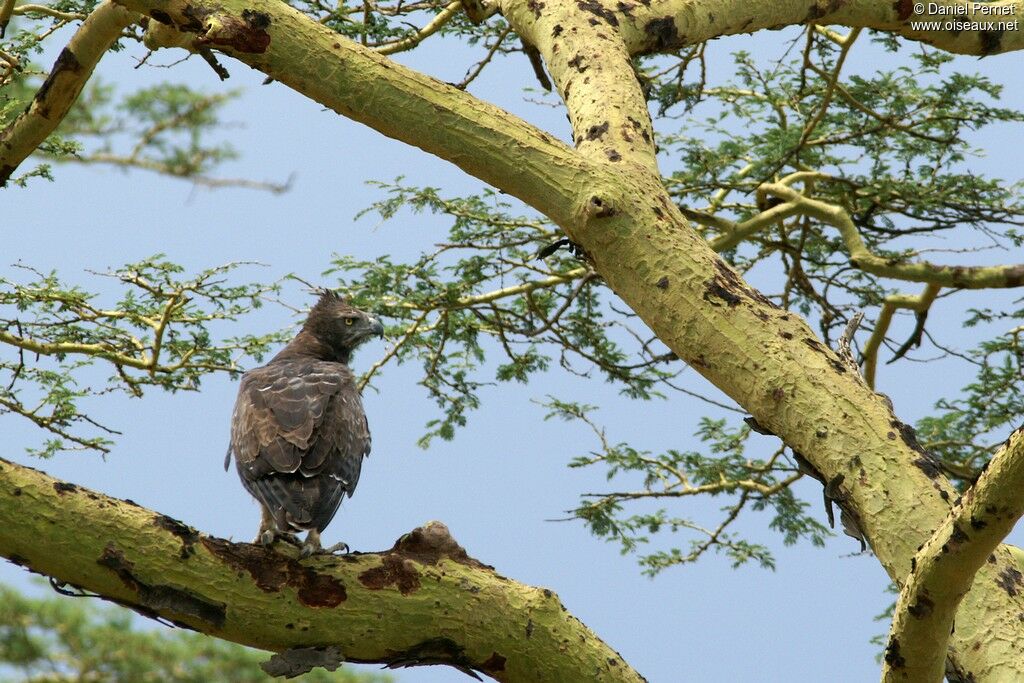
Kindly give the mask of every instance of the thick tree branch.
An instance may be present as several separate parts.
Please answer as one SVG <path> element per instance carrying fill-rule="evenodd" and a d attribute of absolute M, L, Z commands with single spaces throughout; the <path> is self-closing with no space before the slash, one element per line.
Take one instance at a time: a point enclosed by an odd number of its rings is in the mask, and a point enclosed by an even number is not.
<path fill-rule="evenodd" d="M 15 0 L 0 0 L 0 38 L 4 38 L 7 27 L 13 14 Z"/>
<path fill-rule="evenodd" d="M 87 18 L 58 57 L 50 73 L 26 110 L 0 133 L 0 188 L 6 183 L 17 168 L 57 127 L 73 105 L 98 62 L 126 27 L 138 19 L 138 15 L 108 1 L 104 0 Z"/>
<path fill-rule="evenodd" d="M 953 53 L 984 56 L 1024 49 L 1024 31 L 1018 22 L 1017 27 L 1004 29 L 988 26 L 1004 22 L 1011 25 L 1024 17 L 1024 0 L 999 0 L 995 2 L 979 3 L 962 0 L 941 0 L 923 3 L 925 13 L 915 14 L 917 3 L 906 0 L 849 0 L 839 3 L 839 9 L 831 14 L 825 14 L 820 18 L 808 17 L 809 21 L 826 24 L 836 23 L 852 27 L 868 28 L 892 32 L 910 40 L 923 42 L 945 51 Z M 938 22 L 938 28 L 927 28 L 918 22 Z M 820 0 L 814 4 L 817 8 L 837 3 Z M 935 4 L 941 9 L 933 13 L 929 10 Z M 944 25 L 949 21 L 961 22 L 955 26 Z M 976 11 L 984 3 L 985 12 Z"/>
<path fill-rule="evenodd" d="M 573 195 L 589 164 L 564 144 L 518 118 L 463 91 L 395 63 L 390 59 L 343 37 L 284 4 L 270 0 L 197 0 L 118 0 L 124 7 L 153 17 L 146 42 L 150 47 L 171 46 L 194 50 L 213 47 L 232 56 L 344 116 L 369 125 L 380 132 L 456 164 L 466 172 L 532 204 L 557 222 L 569 220 L 574 207 L 565 201 L 566 194 Z"/>
<path fill-rule="evenodd" d="M 939 0 L 935 2 L 915 3 L 908 0 L 720 0 L 711 4 L 700 0 L 655 0 L 644 2 L 601 0 L 603 4 L 620 19 L 620 31 L 631 54 L 645 54 L 681 48 L 723 36 L 808 23 L 837 24 L 855 28 L 869 28 L 892 32 L 911 40 L 924 42 L 946 51 L 963 54 L 987 55 L 1024 49 L 1024 30 L 992 30 L 989 26 L 968 27 L 954 31 L 941 25 L 947 21 L 1011 21 L 1024 18 L 1024 0 L 1003 0 L 985 4 L 991 13 L 983 15 L 969 10 L 979 4 L 962 0 Z M 939 21 L 938 28 L 914 27 L 913 22 Z M 930 15 L 927 10 L 932 3 L 939 5 L 942 11 Z M 926 14 L 914 14 L 914 7 L 919 4 L 925 8 Z M 995 14 L 1008 7 L 1006 15 Z"/>
<path fill-rule="evenodd" d="M 618 34 L 620 12 L 608 8 L 596 1 L 550 0 L 543 2 L 523 2 L 519 0 L 507 0 L 501 3 L 502 12 L 521 36 L 540 51 L 566 105 L 574 133 L 574 141 L 581 154 L 600 162 L 631 163 L 651 171 L 657 171 L 653 130 L 646 102 L 624 42 Z"/>
<path fill-rule="evenodd" d="M 976 484 L 959 499 L 945 520 L 919 552 L 904 584 L 896 607 L 886 650 L 883 682 L 890 683 L 901 681 L 936 682 L 942 680 L 947 656 L 946 645 L 960 601 L 969 590 L 980 567 L 996 561 L 993 552 L 1024 512 L 1024 431 L 1023 427 L 1016 430 L 990 462 Z M 1005 591 L 1020 591 L 1024 583 L 1021 571 L 1008 566 L 999 574 L 998 581 Z"/>
<path fill-rule="evenodd" d="M 164 515 L 57 480 L 35 470 L 0 459 L 0 555 L 21 566 L 97 594 L 149 616 L 246 645 L 278 652 L 297 647 L 337 646 L 348 661 L 393 664 L 437 663 L 479 671 L 502 681 L 643 681 L 619 656 L 565 610 L 552 591 L 515 583 L 468 556 L 440 523 L 433 522 L 401 538 L 390 551 L 298 560 L 298 549 L 281 542 L 272 549 L 210 537 Z"/>

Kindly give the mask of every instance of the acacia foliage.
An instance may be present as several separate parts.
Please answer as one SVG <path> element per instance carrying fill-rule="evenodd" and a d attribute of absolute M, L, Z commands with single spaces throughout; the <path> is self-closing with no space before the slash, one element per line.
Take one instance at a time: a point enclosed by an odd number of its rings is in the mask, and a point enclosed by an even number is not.
<path fill-rule="evenodd" d="M 737 51 L 727 69 L 724 51 L 712 43 L 634 61 L 654 116 L 665 186 L 700 233 L 742 273 L 757 273 L 775 303 L 809 317 L 831 342 L 853 313 L 863 310 L 880 344 L 862 348 L 867 361 L 936 362 L 970 367 L 975 379 L 938 397 L 931 415 L 918 421 L 919 440 L 962 485 L 972 481 L 1021 412 L 1020 300 L 995 305 L 961 289 L 944 289 L 914 309 L 904 304 L 926 283 L 905 280 L 899 268 L 941 248 L 943 262 L 955 263 L 982 249 L 986 259 L 1021 245 L 1021 184 L 978 173 L 972 134 L 991 125 L 1020 125 L 1024 114 L 1000 105 L 1001 87 L 949 55 L 856 30 L 845 37 L 814 27 L 791 33 L 773 61 Z M 604 285 L 586 258 L 542 217 L 489 190 L 462 198 L 400 179 L 378 183 L 381 199 L 367 210 L 387 220 L 426 211 L 449 223 L 446 236 L 416 259 L 334 257 L 327 275 L 359 304 L 383 316 L 394 345 L 369 370 L 365 383 L 392 363 L 417 363 L 422 386 L 436 407 L 419 443 L 452 438 L 481 405 L 484 387 L 505 382 L 528 383 L 540 373 L 562 372 L 610 383 L 633 401 L 703 399 L 708 413 L 698 431 L 702 452 L 678 449 L 671 443 L 653 452 L 607 438 L 595 411 L 579 396 L 543 397 L 553 416 L 572 420 L 596 445 L 569 464 L 606 470 L 610 490 L 585 494 L 571 509 L 593 532 L 637 553 L 646 572 L 694 560 L 707 550 L 724 552 L 737 564 L 750 560 L 772 567 L 768 548 L 731 531 L 743 511 L 763 510 L 786 542 L 823 540 L 820 510 L 795 496 L 790 485 L 801 475 L 794 455 L 752 435 L 735 406 L 705 394 L 686 369 Z M 114 372 L 98 392 L 194 388 L 207 372 L 234 371 L 258 358 L 277 337 L 222 339 L 207 326 L 222 317 L 235 319 L 274 293 L 253 284 L 236 292 L 214 292 L 206 304 L 228 306 L 227 312 L 181 317 L 164 292 L 136 312 L 127 297 L 106 319 L 79 320 L 90 297 L 49 274 L 1 282 L 0 302 L 19 309 L 3 320 L 41 342 L 110 344 L 99 351 L 51 354 L 39 363 L 17 345 L 6 347 L 7 408 L 57 434 L 38 451 L 44 455 L 65 447 L 107 449 L 111 437 L 79 408 L 85 394 L 74 379 L 94 362 Z M 135 93 L 118 93 L 97 82 L 42 151 L 43 162 L 17 180 L 46 175 L 48 159 L 140 167 L 215 185 L 215 167 L 234 153 L 217 126 L 230 90 L 205 95 L 185 85 L 159 84 Z M 292 6 L 342 34 L 384 53 L 410 49 L 426 39 L 462 41 L 476 51 L 459 86 L 468 88 L 486 65 L 505 55 L 524 64 L 522 44 L 497 15 L 477 26 L 456 11 L 429 37 L 418 30 L 448 6 L 438 2 L 338 4 L 302 1 Z M 6 70 L 0 124 L 16 116 L 38 84 L 39 68 L 28 66 L 55 26 L 76 22 L 92 4 L 62 0 L 50 15 L 17 15 L 2 49 L 21 65 Z M 845 210 L 865 247 L 893 268 L 884 278 L 851 264 L 851 236 L 797 209 L 761 224 L 758 219 L 784 202 L 761 189 L 795 175 L 804 195 Z M 928 310 L 974 307 L 962 322 L 978 332 L 974 347 L 958 348 L 932 332 Z M 123 363 L 130 354 L 142 363 L 154 339 L 141 319 L 168 312 L 171 364 L 162 371 Z M 720 518 L 696 521 L 687 511 L 686 498 L 710 495 L 727 500 Z M 886 306 L 913 317 L 912 331 L 897 338 L 884 321 Z M 867 66 L 858 56 L 884 54 L 884 67 Z M 143 267 L 170 272 L 175 265 L 155 258 Z M 656 541 L 667 532 L 685 534 L 685 542 Z M 140 38 L 131 28 L 118 47 Z"/>
<path fill-rule="evenodd" d="M 108 452 L 118 431 L 90 417 L 84 404 L 113 393 L 140 399 L 149 387 L 172 392 L 199 390 L 203 377 L 214 372 L 241 373 L 241 358 L 258 360 L 275 344 L 283 340 L 283 331 L 240 335 L 225 324 L 258 307 L 279 288 L 277 284 L 234 284 L 227 280 L 239 264 L 214 267 L 193 275 L 184 275 L 184 268 L 167 260 L 162 254 L 92 276 L 116 279 L 122 290 L 119 300 L 107 302 L 78 285 L 64 283 L 55 271 L 44 272 L 20 263 L 12 268 L 22 278 L 0 277 L 0 341 L 4 346 L 0 361 L 0 416 L 13 415 L 28 419 L 49 434 L 40 447 L 28 449 L 31 454 L 46 458 L 66 449 Z"/>

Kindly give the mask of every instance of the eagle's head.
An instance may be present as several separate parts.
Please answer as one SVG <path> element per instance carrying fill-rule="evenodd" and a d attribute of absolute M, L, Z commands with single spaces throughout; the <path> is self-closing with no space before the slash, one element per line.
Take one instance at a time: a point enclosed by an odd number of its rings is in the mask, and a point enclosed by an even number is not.
<path fill-rule="evenodd" d="M 320 342 L 330 348 L 338 358 L 346 362 L 354 349 L 371 337 L 383 337 L 384 327 L 377 318 L 352 306 L 335 292 L 326 288 L 321 290 L 320 298 L 313 307 L 303 327 L 303 331 L 308 331 Z"/>

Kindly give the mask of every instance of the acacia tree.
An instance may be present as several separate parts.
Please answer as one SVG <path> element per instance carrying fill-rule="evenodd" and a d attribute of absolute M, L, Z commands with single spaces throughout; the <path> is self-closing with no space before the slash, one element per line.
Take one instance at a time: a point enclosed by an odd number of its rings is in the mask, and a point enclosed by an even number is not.
<path fill-rule="evenodd" d="M 1021 114 L 994 105 L 1000 88 L 977 75 L 957 73 L 950 53 L 990 56 L 1020 49 L 1024 35 L 1013 24 L 997 27 L 975 7 L 949 0 L 933 3 L 952 21 L 929 27 L 915 3 L 868 0 L 694 3 L 677 0 L 512 0 L 349 5 L 263 0 L 128 0 L 36 6 L 2 1 L 0 15 L 82 23 L 41 84 L 33 80 L 26 56 L 48 35 L 37 22 L 5 42 L 6 125 L 0 137 L 0 179 L 18 185 L 48 174 L 46 163 L 23 171 L 28 155 L 142 167 L 216 184 L 208 170 L 231 151 L 202 143 L 223 98 L 165 86 L 134 95 L 111 116 L 109 90 L 84 90 L 102 54 L 131 40 L 198 53 L 224 78 L 229 72 L 216 55 L 228 55 L 347 117 L 446 160 L 537 211 L 524 214 L 496 194 L 450 199 L 437 189 L 390 183 L 376 209 L 387 218 L 403 205 L 451 217 L 449 239 L 411 264 L 338 258 L 336 274 L 355 301 L 386 316 L 395 345 L 363 381 L 391 362 L 421 361 L 424 386 L 440 408 L 423 439 L 450 438 L 476 406 L 486 350 L 502 353 L 497 379 L 524 381 L 556 361 L 569 372 L 599 373 L 637 400 L 686 391 L 675 380 L 685 363 L 730 397 L 748 417 L 744 424 L 706 419 L 700 433 L 711 453 L 645 453 L 607 439 L 590 407 L 552 398 L 551 413 L 592 428 L 600 447 L 571 464 L 640 476 L 640 488 L 584 496 L 574 513 L 595 532 L 634 550 L 663 528 L 693 532 L 692 546 L 640 557 L 649 573 L 693 560 L 710 549 L 771 564 L 766 548 L 735 536 L 729 527 L 744 510 L 771 508 L 784 539 L 820 541 L 827 530 L 789 488 L 802 475 L 821 481 L 830 521 L 837 506 L 845 531 L 867 545 L 901 590 L 885 651 L 884 678 L 895 680 L 1009 680 L 1022 676 L 1024 556 L 1001 542 L 1021 513 L 1022 413 L 1019 325 L 958 356 L 977 368 L 977 379 L 912 428 L 873 387 L 883 347 L 900 360 L 925 343 L 953 355 L 927 328 L 927 314 L 938 298 L 1024 284 L 1024 265 L 941 265 L 924 260 L 918 240 L 949 233 L 970 249 L 970 228 L 999 246 L 1021 244 L 1019 187 L 978 176 L 967 167 L 970 131 L 993 122 L 1021 123 Z M 551 593 L 506 580 L 471 558 L 438 524 L 415 530 L 385 553 L 299 562 L 297 556 L 208 537 L 172 519 L 6 462 L 0 465 L 0 554 L 56 579 L 211 635 L 287 654 L 292 667 L 333 660 L 448 664 L 506 680 L 639 680 L 628 664 L 562 608 Z M 13 307 L 0 338 L 15 353 L 2 363 L 10 378 L 0 406 L 54 433 L 42 451 L 106 448 L 109 435 L 80 409 L 79 366 L 98 362 L 115 370 L 104 390 L 193 389 L 208 372 L 236 372 L 238 354 L 260 356 L 275 336 L 215 340 L 209 326 L 244 313 L 273 292 L 273 285 L 224 285 L 216 269 L 191 277 L 159 257 L 110 273 L 125 285 L 124 299 L 109 308 L 46 272 L 6 283 L 0 303 Z M 572 146 L 467 93 L 465 88 L 497 54 L 522 51 L 544 88 L 556 87 L 573 127 Z M 769 67 L 739 53 L 732 83 L 711 84 L 704 77 L 704 44 L 716 36 L 806 25 L 796 58 Z M 447 33 L 481 46 L 484 54 L 459 85 L 437 82 L 386 57 Z M 903 57 L 915 66 L 844 78 L 842 67 L 868 31 L 893 54 L 919 42 L 934 46 Z M 672 509 L 642 506 L 700 495 L 731 497 L 721 523 L 705 530 Z M 756 291 L 741 276 L 757 264 L 775 264 L 781 285 L 775 294 Z M 783 442 L 772 458 L 752 459 L 743 451 L 752 430 Z M 965 323 L 1007 325 L 1024 312 L 979 306 Z M 905 342 L 889 338 L 890 323 L 900 310 L 914 314 L 914 331 Z M 859 310 L 866 312 L 873 332 L 854 357 Z M 111 138 L 134 127 L 138 139 L 126 153 L 114 153 Z M 652 114 L 684 113 L 682 129 L 655 128 Z M 1020 16 L 1020 0 L 987 3 L 985 12 Z M 432 13 L 422 29 L 409 30 L 405 18 Z"/>

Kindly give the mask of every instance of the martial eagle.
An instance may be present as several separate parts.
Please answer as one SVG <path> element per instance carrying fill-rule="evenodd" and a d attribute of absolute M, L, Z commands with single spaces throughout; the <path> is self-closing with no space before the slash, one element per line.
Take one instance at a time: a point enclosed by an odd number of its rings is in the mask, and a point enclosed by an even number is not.
<path fill-rule="evenodd" d="M 383 326 L 376 318 L 353 307 L 332 291 L 324 290 L 298 334 L 266 365 L 244 373 L 232 417 L 230 443 L 225 463 L 226 470 L 233 453 L 243 486 L 262 506 L 262 521 L 255 542 L 266 545 L 293 532 L 309 530 L 301 554 L 334 551 L 344 543 L 322 550 L 319 536 L 335 515 L 345 494 L 352 496 L 359 479 L 363 459 L 370 451 L 371 439 L 357 384 L 348 364 L 353 350 L 369 338 L 383 336 Z"/>

